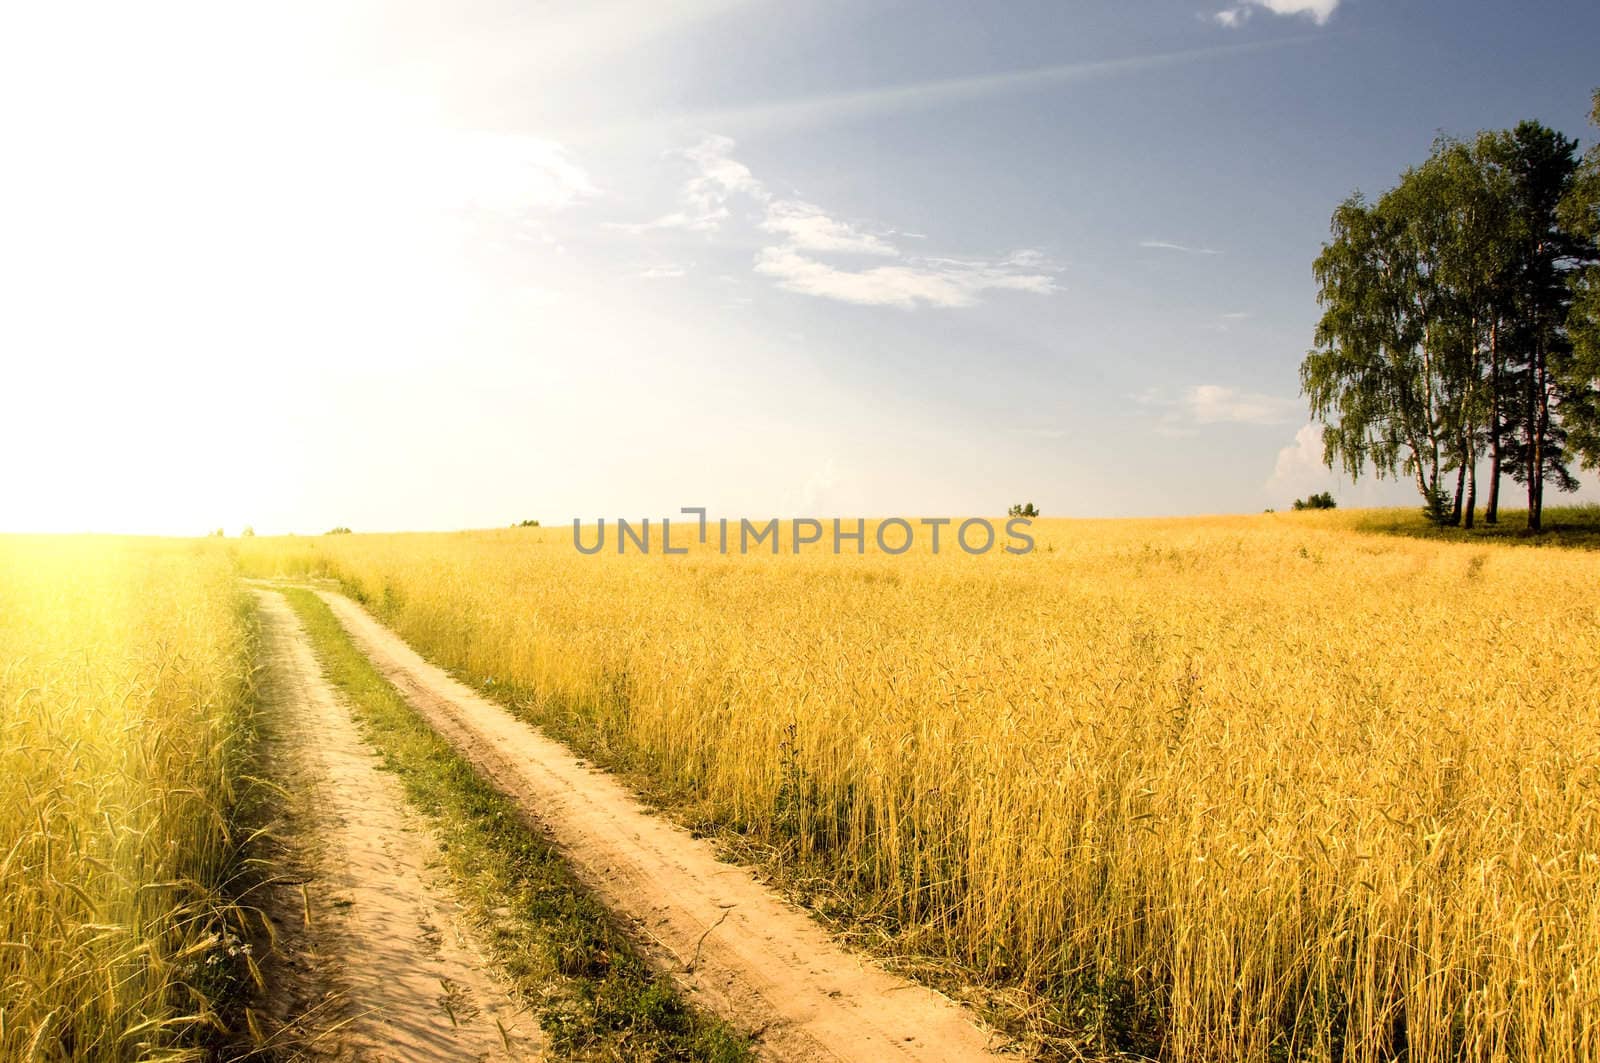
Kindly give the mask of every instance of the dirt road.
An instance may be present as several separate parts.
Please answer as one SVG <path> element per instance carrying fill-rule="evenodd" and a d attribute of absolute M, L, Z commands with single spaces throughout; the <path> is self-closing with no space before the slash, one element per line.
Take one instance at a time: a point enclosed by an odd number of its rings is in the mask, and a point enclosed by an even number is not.
<path fill-rule="evenodd" d="M 426 661 L 346 596 L 319 591 L 359 647 L 422 716 L 482 772 L 548 828 L 579 876 L 615 912 L 634 921 L 645 949 L 682 984 L 695 1001 L 757 1035 L 762 1055 L 779 1060 L 956 1061 L 993 1058 L 998 1041 L 958 1005 L 931 990 L 892 975 L 869 959 L 846 951 L 800 910 L 782 900 L 746 871 L 718 860 L 710 844 L 646 811 L 619 783 Z"/>
<path fill-rule="evenodd" d="M 522 1060 L 539 1058 L 537 1029 L 487 971 L 481 954 L 452 916 L 452 904 L 430 867 L 435 844 L 423 825 L 407 811 L 400 787 L 359 733 L 340 697 L 324 678 L 300 622 L 280 594 L 258 591 L 265 667 L 262 689 L 266 712 L 278 723 L 272 754 L 277 780 L 289 790 L 288 843 L 304 881 L 277 888 L 278 945 L 265 961 L 281 991 L 276 994 L 277 1019 L 298 1055 L 319 1059 L 378 1061 Z"/>

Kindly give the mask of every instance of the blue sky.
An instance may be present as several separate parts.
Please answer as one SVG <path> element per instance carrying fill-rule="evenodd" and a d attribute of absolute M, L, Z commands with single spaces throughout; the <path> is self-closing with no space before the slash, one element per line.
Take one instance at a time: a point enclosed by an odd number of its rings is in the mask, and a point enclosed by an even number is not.
<path fill-rule="evenodd" d="M 37 396 L 0 428 L 7 453 L 35 452 L 0 505 L 0 529 L 187 531 L 252 523 L 261 531 L 455 527 L 660 513 L 702 503 L 727 514 L 988 514 L 1029 499 L 1053 516 L 1254 511 L 1329 487 L 1347 504 L 1414 503 L 1406 485 L 1348 485 L 1319 470 L 1295 375 L 1317 315 L 1310 269 L 1334 205 L 1352 190 L 1381 191 L 1443 131 L 1464 134 L 1533 116 L 1584 140 L 1600 22 L 1595 5 L 1292 0 L 963 4 L 611 0 L 607 3 L 289 4 L 242 14 L 194 3 L 11 15 L 0 85 L 23 167 L 0 210 L 14 239 L 0 270 L 23 310 L 5 326 L 10 393 Z"/>

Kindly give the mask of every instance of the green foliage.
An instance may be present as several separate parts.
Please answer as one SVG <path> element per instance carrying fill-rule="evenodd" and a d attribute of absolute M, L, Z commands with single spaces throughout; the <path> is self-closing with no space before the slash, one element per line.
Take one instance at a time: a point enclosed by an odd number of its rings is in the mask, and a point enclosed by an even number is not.
<path fill-rule="evenodd" d="M 1529 488 L 1529 526 L 1537 529 L 1546 482 L 1568 491 L 1577 485 L 1568 467 L 1572 454 L 1600 466 L 1600 328 L 1595 326 L 1593 345 L 1574 344 L 1568 332 L 1586 337 L 1600 313 L 1594 232 L 1600 230 L 1600 155 L 1578 166 L 1573 141 L 1533 121 L 1509 131 L 1480 134 L 1469 143 L 1442 137 L 1424 163 L 1403 173 L 1399 183 L 1372 204 L 1356 193 L 1333 212 L 1331 237 L 1314 264 L 1323 314 L 1300 376 L 1313 416 L 1323 423 L 1325 460 L 1356 479 L 1370 468 L 1379 476 L 1412 477 L 1431 520 L 1472 522 L 1479 459 L 1491 456 L 1490 508 L 1497 508 L 1499 474 L 1506 470 Z"/>
<path fill-rule="evenodd" d="M 1456 524 L 1453 499 L 1448 492 L 1441 488 L 1437 488 L 1424 499 L 1422 510 L 1425 521 L 1436 527 L 1444 527 Z"/>
<path fill-rule="evenodd" d="M 1337 503 L 1330 492 L 1313 493 L 1304 499 L 1296 499 L 1291 506 L 1295 511 L 1310 510 L 1329 510 L 1337 508 Z"/>
<path fill-rule="evenodd" d="M 1527 530 L 1520 511 L 1506 514 L 1510 519 L 1495 525 L 1480 524 L 1471 529 L 1437 524 L 1429 520 L 1422 508 L 1357 510 L 1351 527 L 1358 532 L 1467 543 L 1491 543 L 1518 546 L 1600 550 L 1600 504 L 1591 503 L 1587 505 L 1546 507 L 1541 531 Z"/>
<path fill-rule="evenodd" d="M 511 527 L 516 528 L 536 528 L 540 526 L 540 522 L 535 519 L 526 519 L 519 522 L 512 524 Z"/>
<path fill-rule="evenodd" d="M 1508 279 L 1515 314 L 1506 333 L 1513 347 L 1505 398 L 1507 446 L 1512 476 L 1527 488 L 1529 528 L 1541 527 L 1544 487 L 1551 482 L 1561 491 L 1573 491 L 1578 485 L 1568 468 L 1571 458 L 1567 429 L 1573 412 L 1592 401 L 1596 381 L 1571 374 L 1572 346 L 1568 325 L 1573 296 L 1573 282 L 1594 259 L 1594 244 L 1568 226 L 1570 212 L 1563 206 L 1573 194 L 1579 166 L 1575 156 L 1576 142 L 1537 123 L 1524 122 L 1503 139 L 1497 161 L 1510 173 L 1514 214 L 1520 221 L 1517 251 Z"/>
<path fill-rule="evenodd" d="M 1568 320 L 1570 353 L 1556 368 L 1565 388 L 1562 420 L 1568 432 L 1568 444 L 1572 452 L 1589 468 L 1600 468 L 1600 398 L 1594 386 L 1584 387 L 1583 383 L 1600 381 L 1600 262 L 1594 246 L 1600 239 L 1600 141 L 1591 146 L 1578 167 L 1567 196 L 1560 207 L 1564 227 L 1586 244 L 1591 260 L 1571 276 L 1572 297 Z M 1600 131 L 1600 90 L 1595 91 L 1590 121 Z"/>
<path fill-rule="evenodd" d="M 1015 504 L 1010 507 L 1008 511 L 1008 517 L 1036 518 L 1040 516 L 1039 512 L 1031 502 L 1024 504 Z"/>
<path fill-rule="evenodd" d="M 338 526 L 325 533 L 327 535 L 343 535 L 352 534 L 351 528 L 343 526 Z"/>

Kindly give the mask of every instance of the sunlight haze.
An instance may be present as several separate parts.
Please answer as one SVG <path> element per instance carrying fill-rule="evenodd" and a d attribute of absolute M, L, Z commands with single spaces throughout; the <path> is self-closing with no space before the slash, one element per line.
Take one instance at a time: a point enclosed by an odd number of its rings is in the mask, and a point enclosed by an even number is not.
<path fill-rule="evenodd" d="M 1344 481 L 1323 469 L 1296 375 L 1318 315 L 1310 266 L 1336 203 L 1356 188 L 1380 190 L 1436 136 L 1535 117 L 1582 139 L 1600 14 L 1585 5 L 1282 0 L 983 5 L 615 1 L 603 3 L 29 5 L 7 13 L 0 60 L 9 163 L 0 179 L 0 277 L 8 305 L 0 324 L 8 488 L 0 497 L 0 530 L 154 532 L 438 529 L 666 513 L 694 504 L 744 514 L 996 513 L 1026 497 L 1051 516 L 1256 511 L 1326 488 L 1347 504 L 1414 504 L 1411 484 Z"/>

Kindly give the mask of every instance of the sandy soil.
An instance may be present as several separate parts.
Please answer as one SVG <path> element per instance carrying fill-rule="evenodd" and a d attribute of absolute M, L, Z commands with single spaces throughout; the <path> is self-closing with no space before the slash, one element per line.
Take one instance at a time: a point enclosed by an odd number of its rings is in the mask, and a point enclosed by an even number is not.
<path fill-rule="evenodd" d="M 719 861 L 711 845 L 645 810 L 619 783 L 426 661 L 347 597 L 319 591 L 358 645 L 425 718 L 501 788 L 548 828 L 577 873 L 613 911 L 634 921 L 642 943 L 698 1003 L 757 1034 L 763 1056 L 780 1060 L 955 1061 L 993 1058 L 1001 1039 L 980 1027 L 968 1011 L 932 990 L 890 974 L 870 959 L 845 950 L 805 914 L 760 884 L 748 871 Z"/>
<path fill-rule="evenodd" d="M 521 1060 L 539 1058 L 537 1028 L 487 972 L 482 956 L 453 916 L 453 905 L 431 866 L 436 849 L 423 824 L 408 812 L 399 785 L 359 733 L 345 705 L 324 678 L 299 620 L 280 595 L 258 590 L 264 647 L 263 697 L 280 725 L 272 753 L 277 781 L 291 791 L 287 842 L 298 868 L 294 881 L 280 884 L 272 904 L 279 940 L 264 964 L 275 984 L 275 1018 L 301 1056 L 319 1059 L 377 1061 Z"/>

